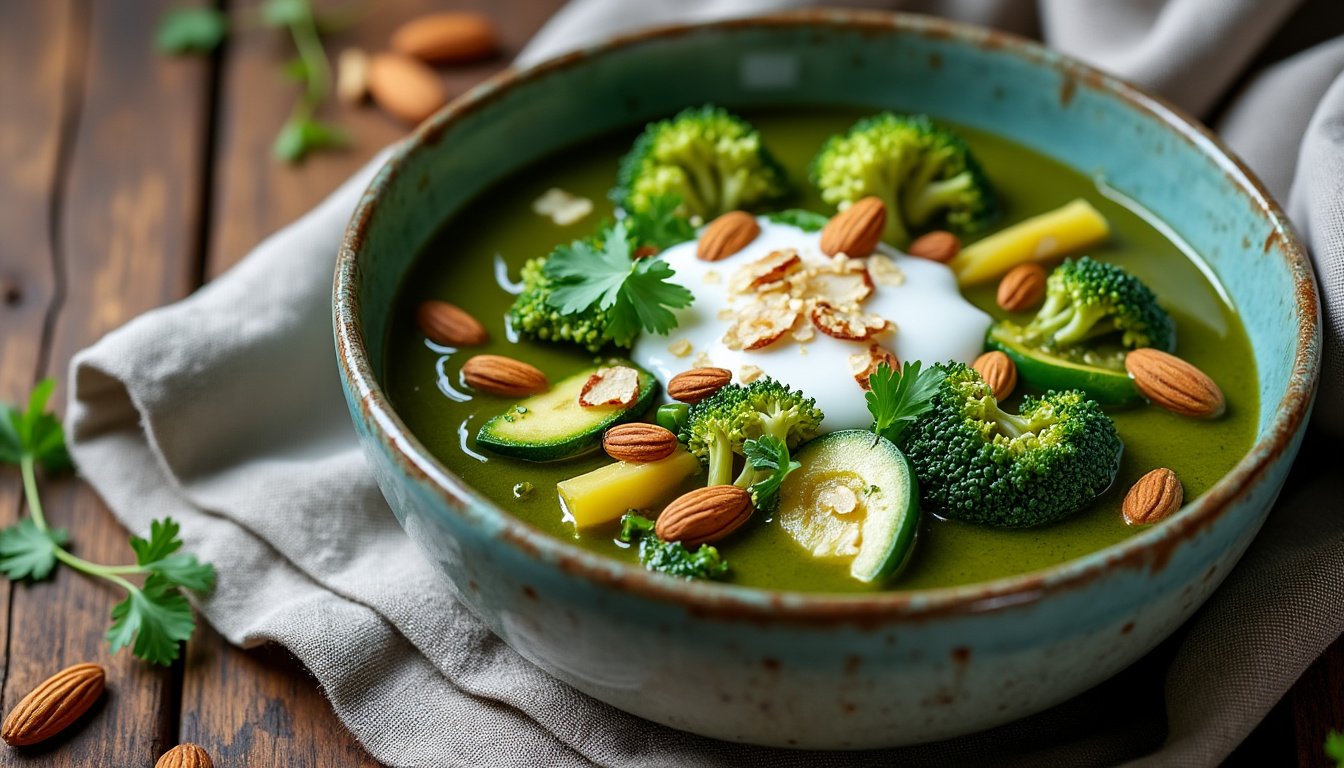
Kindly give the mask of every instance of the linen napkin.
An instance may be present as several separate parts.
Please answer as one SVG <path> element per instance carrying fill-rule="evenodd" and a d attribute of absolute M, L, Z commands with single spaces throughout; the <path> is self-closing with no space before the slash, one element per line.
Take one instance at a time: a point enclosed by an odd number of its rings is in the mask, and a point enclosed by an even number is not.
<path fill-rule="evenodd" d="M 188 548 L 219 567 L 218 587 L 200 606 L 205 618 L 236 645 L 279 642 L 306 664 L 346 725 L 377 760 L 396 766 L 787 766 L 999 764 L 1104 765 L 1130 760 L 1165 765 L 1209 765 L 1227 756 L 1344 626 L 1344 520 L 1336 513 L 1344 479 L 1321 463 L 1302 462 L 1259 538 L 1223 586 L 1176 637 L 1120 676 L 1052 710 L 987 733 L 916 748 L 864 753 L 803 753 L 747 747 L 684 734 L 619 712 L 554 681 L 516 655 L 469 614 L 400 530 L 364 465 L 342 398 L 332 351 L 329 300 L 333 261 L 344 225 L 381 156 L 309 214 L 262 243 L 238 266 L 184 301 L 145 314 L 78 355 L 71 365 L 71 449 L 86 477 L 129 528 L 143 533 L 152 518 L 170 514 L 183 522 Z M 1314 253 L 1327 316 L 1328 344 L 1316 419 L 1319 428 L 1344 429 L 1344 35 L 1318 44 L 1254 73 L 1245 67 L 1305 17 L 1315 19 L 1307 39 L 1323 40 L 1318 4 L 1281 0 L 1186 0 L 1078 3 L 1067 0 L 927 0 L 899 5 L 1041 35 L 1050 45 L 1157 89 L 1200 115 L 1220 114 L 1217 127 L 1281 198 Z M 646 23 L 738 16 L 793 6 L 788 0 L 574 1 L 554 18 L 519 59 L 522 65 Z"/>

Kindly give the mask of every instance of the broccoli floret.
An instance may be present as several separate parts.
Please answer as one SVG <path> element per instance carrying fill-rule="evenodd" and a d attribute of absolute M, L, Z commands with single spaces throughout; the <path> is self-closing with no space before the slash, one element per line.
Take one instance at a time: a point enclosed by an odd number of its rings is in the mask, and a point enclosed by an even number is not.
<path fill-rule="evenodd" d="M 785 172 L 765 147 L 760 133 L 749 123 L 719 107 L 708 105 L 684 110 L 671 118 L 649 124 L 636 140 L 631 150 L 620 162 L 617 185 L 611 195 L 614 202 L 631 213 L 648 209 L 658 197 L 675 196 L 681 199 L 681 213 L 686 216 L 697 216 L 706 221 L 732 210 L 753 208 L 785 196 L 790 191 Z"/>
<path fill-rule="evenodd" d="M 936 366 L 944 375 L 930 410 L 918 417 L 902 436 L 900 446 L 912 464 L 925 504 L 940 514 L 973 523 L 1021 529 L 1053 522 L 1075 513 L 1108 488 L 1114 479 L 1123 445 L 1109 417 L 1080 391 L 1049 392 L 1043 397 L 1025 397 L 1019 415 L 1001 410 L 989 387 L 974 370 L 958 362 Z"/>
<path fill-rule="evenodd" d="M 697 578 L 712 579 L 721 578 L 727 574 L 729 567 L 715 547 L 703 544 L 693 552 L 679 542 L 667 542 L 659 539 L 655 533 L 655 522 L 633 511 L 621 517 L 621 527 L 618 536 L 624 542 L 639 541 L 639 559 L 647 569 L 687 579 Z"/>
<path fill-rule="evenodd" d="M 1046 300 L 1036 316 L 1024 328 L 1005 320 L 999 325 L 1021 343 L 1078 362 L 1121 370 L 1126 350 L 1150 346 L 1170 352 L 1174 346 L 1174 324 L 1167 312 L 1160 307 L 1152 290 L 1139 279 L 1121 267 L 1084 256 L 1077 260 L 1067 260 L 1053 271 L 1047 281 Z M 1104 350 L 1107 340 L 1119 341 L 1119 348 Z"/>
<path fill-rule="evenodd" d="M 914 230 L 942 226 L 962 234 L 977 232 L 992 222 L 999 210 L 994 190 L 976 159 L 959 135 L 934 125 L 926 116 L 901 116 L 884 113 L 858 121 L 847 134 L 833 136 L 826 142 L 812 163 L 812 179 L 826 202 L 836 205 L 851 203 L 868 196 L 877 196 L 886 203 L 887 215 L 884 241 L 899 246 L 906 244 Z"/>
<path fill-rule="evenodd" d="M 708 398 L 690 407 L 681 436 L 690 451 L 708 467 L 707 485 L 733 484 L 753 491 L 753 502 L 760 501 L 760 508 L 772 506 L 775 476 L 790 471 L 789 451 L 819 433 L 824 415 L 811 397 L 765 376 L 744 387 L 730 383 Z M 747 441 L 758 441 L 759 450 L 750 452 L 754 459 L 745 462 L 734 480 L 734 456 L 748 456 Z"/>
<path fill-rule="evenodd" d="M 579 313 L 563 314 L 547 302 L 555 284 L 544 274 L 546 257 L 527 260 L 521 271 L 523 289 L 510 308 L 509 318 L 512 329 L 526 336 L 546 341 L 574 343 L 595 353 L 608 343 L 607 327 L 610 321 L 611 310 L 601 310 L 595 305 Z"/>

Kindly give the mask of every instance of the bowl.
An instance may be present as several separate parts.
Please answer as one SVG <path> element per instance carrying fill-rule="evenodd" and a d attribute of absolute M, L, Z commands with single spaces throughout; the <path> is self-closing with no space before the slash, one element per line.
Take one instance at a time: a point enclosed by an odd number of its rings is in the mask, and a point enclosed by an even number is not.
<path fill-rule="evenodd" d="M 1298 450 L 1317 380 L 1321 333 L 1314 279 L 1306 253 L 1264 188 L 1208 131 L 1157 97 L 1030 42 L 990 30 L 923 17 L 866 12 L 815 11 L 661 29 L 619 38 L 491 80 L 457 100 L 419 128 L 382 168 L 358 205 L 340 250 L 334 288 L 335 341 L 350 412 L 378 483 L 401 524 L 478 617 L 523 657 L 582 692 L 644 718 L 706 736 L 765 745 L 813 748 L 872 748 L 936 740 L 994 726 L 1054 705 L 1111 676 L 1155 646 L 1193 613 L 1228 573 L 1259 530 Z M 1260 410 L 1255 444 L 1228 475 L 1173 517 L 1114 546 L 1046 570 L 956 588 L 858 595 L 805 594 L 675 580 L 581 550 L 511 516 L 458 479 L 407 430 L 381 387 L 390 314 L 401 279 L 437 226 L 490 184 L 558 149 L 707 101 L 735 108 L 784 105 L 851 106 L 917 111 L 998 133 L 1078 169 L 1103 174 L 1108 184 L 1152 212 L 1205 259 L 1242 315 L 1258 367 Z"/>

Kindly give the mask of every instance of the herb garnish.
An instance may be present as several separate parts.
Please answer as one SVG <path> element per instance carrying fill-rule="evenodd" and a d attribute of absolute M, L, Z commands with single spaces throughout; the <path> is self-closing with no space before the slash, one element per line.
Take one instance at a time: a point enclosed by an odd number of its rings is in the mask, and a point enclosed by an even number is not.
<path fill-rule="evenodd" d="M 136 565 L 108 566 L 89 562 L 68 552 L 69 535 L 66 530 L 50 528 L 45 519 L 36 482 L 37 465 L 49 474 L 69 470 L 73 466 L 58 419 L 44 410 L 55 384 L 50 378 L 41 382 L 32 393 L 25 411 L 0 403 L 0 462 L 20 466 L 29 516 L 0 531 L 0 572 L 12 580 L 41 580 L 49 577 L 58 561 L 88 575 L 96 576 L 124 588 L 129 596 L 111 610 L 113 623 L 105 635 L 114 652 L 129 645 L 138 659 L 169 666 L 179 655 L 179 644 L 189 638 L 195 626 L 192 610 L 180 590 L 209 591 L 215 580 L 214 566 L 198 562 L 195 556 L 177 552 L 182 547 L 178 524 L 168 518 L 152 521 L 149 539 L 131 536 L 130 545 L 136 556 Z M 138 587 L 125 576 L 144 576 L 143 584 Z"/>
<path fill-rule="evenodd" d="M 663 195 L 651 199 L 647 208 L 638 212 L 627 215 L 624 220 L 627 224 L 631 241 L 638 247 L 649 246 L 660 251 L 696 237 L 695 229 L 687 218 L 677 213 L 682 201 L 680 197 L 669 195 Z"/>
<path fill-rule="evenodd" d="M 885 363 L 879 365 L 876 372 L 870 376 L 869 383 L 871 388 L 865 395 L 868 408 L 875 420 L 870 430 L 896 444 L 907 427 L 917 418 L 931 409 L 933 404 L 932 400 L 939 388 L 944 375 L 936 368 L 921 369 L 921 361 L 905 362 L 899 373 Z"/>
<path fill-rule="evenodd" d="M 789 450 L 785 442 L 770 435 L 765 435 L 759 438 L 746 440 L 743 449 L 748 464 L 755 470 L 770 470 L 769 474 L 752 484 L 749 489 L 752 496 L 753 504 L 758 510 L 771 511 L 777 507 L 780 486 L 789 473 L 802 467 L 800 463 L 791 459 Z"/>
<path fill-rule="evenodd" d="M 1334 760 L 1337 766 L 1344 768 L 1344 733 L 1331 729 L 1328 733 L 1324 745 L 1324 750 L 1326 755 Z"/>
<path fill-rule="evenodd" d="M 775 223 L 795 226 L 805 232 L 817 232 L 824 228 L 829 220 L 825 215 L 803 209 L 787 209 L 765 214 L 767 220 Z"/>
<path fill-rule="evenodd" d="M 715 547 L 704 543 L 692 553 L 681 542 L 666 542 L 658 538 L 654 532 L 655 522 L 633 510 L 621 517 L 621 525 L 618 537 L 623 542 L 639 541 L 639 558 L 647 569 L 687 579 L 697 578 L 710 579 L 722 578 L 729 570 L 727 562 L 723 560 Z"/>

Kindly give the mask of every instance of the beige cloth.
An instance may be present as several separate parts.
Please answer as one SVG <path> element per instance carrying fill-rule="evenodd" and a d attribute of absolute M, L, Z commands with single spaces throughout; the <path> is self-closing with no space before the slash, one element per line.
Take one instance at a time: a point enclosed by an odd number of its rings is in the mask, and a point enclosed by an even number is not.
<path fill-rule="evenodd" d="M 201 607 L 206 618 L 234 644 L 279 642 L 307 664 L 346 725 L 380 761 L 404 766 L 787 766 L 999 764 L 1101 765 L 1139 758 L 1156 765 L 1213 765 L 1237 745 L 1344 626 L 1344 519 L 1338 513 L 1344 478 L 1320 465 L 1298 471 L 1259 538 L 1226 583 L 1178 636 L 1119 677 L 1053 710 L 989 733 L 929 746 L 883 753 L 815 754 L 744 747 L 686 735 L 613 710 L 555 682 L 513 653 L 463 609 L 400 530 L 366 470 L 345 409 L 331 352 L 329 293 L 334 254 L 346 219 L 372 171 L 368 167 L 307 216 L 258 246 L 244 262 L 185 301 L 144 315 L 78 355 L 72 366 L 71 446 L 84 473 L 129 528 L 144 532 L 151 518 L 169 514 L 183 522 L 188 548 L 219 567 L 219 586 Z M 1318 418 L 1338 431 L 1344 423 L 1344 94 L 1344 36 L 1252 74 L 1244 68 L 1306 13 L 1314 40 L 1344 33 L 1340 0 L 1302 4 L 1287 0 L 999 1 L 929 1 L 905 5 L 1044 36 L 1050 44 L 1152 86 L 1202 115 L 1219 104 L 1220 130 L 1279 193 L 1316 254 L 1330 333 Z M 646 22 L 740 15 L 789 5 L 769 0 L 667 1 L 577 0 L 556 16 L 522 57 L 525 62 Z"/>

